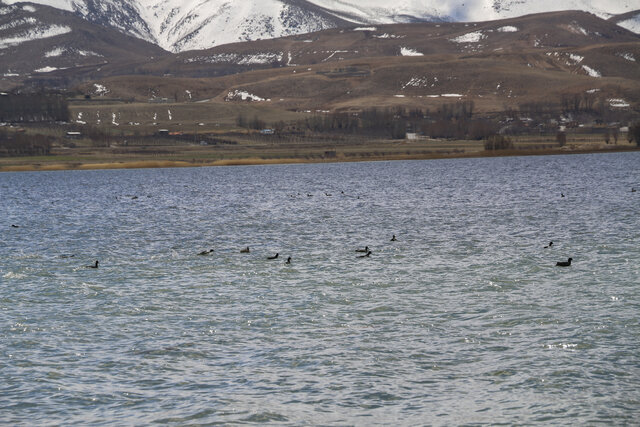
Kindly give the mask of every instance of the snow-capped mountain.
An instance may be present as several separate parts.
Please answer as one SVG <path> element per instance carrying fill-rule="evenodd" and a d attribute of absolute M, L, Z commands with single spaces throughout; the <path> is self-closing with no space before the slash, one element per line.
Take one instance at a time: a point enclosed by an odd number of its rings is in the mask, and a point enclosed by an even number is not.
<path fill-rule="evenodd" d="M 123 32 L 157 44 L 167 50 L 175 52 L 205 48 L 228 43 L 277 37 L 311 32 L 353 24 L 378 24 L 423 21 L 483 21 L 518 16 L 533 13 L 571 9 L 589 11 L 602 17 L 629 12 L 640 8 L 640 0 L 613 1 L 609 0 L 485 0 L 397 0 L 391 4 L 387 0 L 262 0 L 34 0 L 33 2 L 75 12 L 89 21 L 117 28 Z M 20 0 L 4 0 L 5 5 L 16 3 Z"/>
<path fill-rule="evenodd" d="M 441 0 L 397 0 L 393 2 L 386 0 L 368 0 L 364 2 L 357 0 L 311 0 L 314 4 L 335 12 L 338 16 L 373 23 L 392 23 L 439 19 L 447 21 L 474 22 L 493 20 L 521 16 L 529 14 L 565 10 L 579 10 L 591 12 L 601 17 L 607 17 L 613 14 L 621 14 L 640 8 L 640 0 L 621 1 L 601 0 Z"/>
<path fill-rule="evenodd" d="M 98 68 L 107 70 L 115 66 L 122 72 L 132 72 L 126 64 L 149 61 L 169 54 L 156 45 L 122 33 L 111 28 L 93 24 L 72 13 L 55 8 L 29 4 L 6 6 L 0 4 L 0 80 L 8 79 L 20 81 L 33 75 L 44 75 L 61 70 L 73 70 L 78 76 Z"/>
<path fill-rule="evenodd" d="M 637 34 L 640 34 L 640 11 L 635 11 L 630 13 L 619 15 L 611 19 L 619 25 L 624 28 Z"/>
<path fill-rule="evenodd" d="M 167 50 L 176 52 L 181 51 L 207 48 L 228 43 L 278 37 L 316 31 L 345 25 L 347 22 L 308 2 L 301 0 L 244 0 L 240 1 L 214 0 L 37 0 L 33 3 L 43 4 L 77 13 L 89 21 L 116 28 L 126 33 L 157 44 Z M 17 3 L 13 0 L 6 0 L 5 3 Z"/>

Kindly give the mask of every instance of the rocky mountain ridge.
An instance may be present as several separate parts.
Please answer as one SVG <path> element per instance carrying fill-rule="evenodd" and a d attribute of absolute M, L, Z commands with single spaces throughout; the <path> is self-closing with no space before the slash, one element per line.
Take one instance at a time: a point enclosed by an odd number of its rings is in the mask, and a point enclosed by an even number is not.
<path fill-rule="evenodd" d="M 612 2 L 601 0 L 568 0 L 561 2 L 550 0 L 423 0 L 418 2 L 411 0 L 399 0 L 391 5 L 387 1 L 371 0 L 364 3 L 353 0 L 245 0 L 239 1 L 217 0 L 33 0 L 35 4 L 45 5 L 72 12 L 90 22 L 112 27 L 126 34 L 140 38 L 173 52 L 207 48 L 230 43 L 280 37 L 342 27 L 355 24 L 370 25 L 416 22 L 475 22 L 507 18 L 562 9 L 587 11 L 603 17 L 630 12 L 640 8 L 639 1 Z M 23 4 L 15 0 L 4 0 L 4 5 Z"/>

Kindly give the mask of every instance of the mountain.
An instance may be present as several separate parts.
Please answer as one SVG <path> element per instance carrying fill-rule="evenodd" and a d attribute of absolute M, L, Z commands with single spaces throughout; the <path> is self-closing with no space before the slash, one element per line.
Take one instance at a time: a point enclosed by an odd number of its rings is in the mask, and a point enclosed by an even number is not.
<path fill-rule="evenodd" d="M 423 0 L 419 1 L 411 0 L 398 0 L 391 2 L 384 0 L 370 0 L 363 2 L 356 0 L 311 0 L 315 4 L 333 12 L 337 15 L 356 22 L 378 24 L 424 21 L 475 22 L 509 18 L 544 12 L 570 10 L 578 10 L 590 12 L 602 17 L 628 12 L 637 7 L 637 1 L 634 7 L 633 1 L 621 2 L 613 2 L 609 0 L 498 0 Z"/>
<path fill-rule="evenodd" d="M 199 51 L 191 51 L 167 56 L 139 65 L 140 76 L 103 77 L 79 85 L 77 90 L 92 95 L 99 95 L 95 88 L 109 88 L 111 96 L 148 100 L 149 96 L 172 99 L 194 106 L 212 103 L 268 106 L 285 110 L 309 111 L 318 110 L 357 111 L 365 106 L 427 108 L 459 101 L 473 101 L 478 111 L 492 112 L 534 103 L 559 103 L 562 97 L 597 99 L 602 108 L 637 108 L 640 103 L 640 36 L 589 13 L 569 11 L 539 14 L 496 21 L 472 23 L 410 23 L 336 29 L 289 37 L 232 44 Z"/>
<path fill-rule="evenodd" d="M 369 0 L 365 2 L 353 0 L 114 0 L 37 0 L 33 2 L 73 12 L 91 22 L 115 28 L 125 33 L 156 44 L 169 51 L 176 52 L 199 49 L 240 41 L 258 40 L 312 32 L 354 24 L 373 25 L 429 21 L 476 22 L 521 16 L 527 14 L 568 9 L 587 11 L 603 17 L 630 12 L 638 6 L 633 1 L 587 0 L 567 0 L 560 2 L 556 0 L 398 0 L 392 3 L 385 0 Z M 17 0 L 4 0 L 4 4 L 15 4 Z"/>
<path fill-rule="evenodd" d="M 199 102 L 229 105 L 245 103 L 277 107 L 286 110 L 357 110 L 366 106 L 399 106 L 421 108 L 463 100 L 473 101 L 479 111 L 496 111 L 529 103 L 558 101 L 563 96 L 598 97 L 600 105 L 636 109 L 640 103 L 640 36 L 618 25 L 615 16 L 608 20 L 586 12 L 570 11 L 535 14 L 501 20 L 463 23 L 425 22 L 380 25 L 339 23 L 342 27 L 311 33 L 277 38 L 227 44 L 207 49 L 170 53 L 151 43 L 122 33 L 110 26 L 91 24 L 73 12 L 25 3 L 0 7 L 0 92 L 21 85 L 64 89 L 98 98 L 176 101 L 199 109 Z M 625 21 L 637 15 L 620 16 Z"/>
<path fill-rule="evenodd" d="M 634 11 L 612 17 L 610 21 L 614 22 L 618 25 L 630 31 L 640 34 L 640 10 L 636 10 Z"/>
<path fill-rule="evenodd" d="M 241 1 L 207 0 L 82 0 L 75 1 L 59 0 L 41 0 L 34 3 L 46 4 L 73 12 L 91 22 L 115 28 L 125 33 L 156 44 L 167 50 L 175 52 L 203 48 L 235 42 L 263 39 L 317 31 L 347 25 L 346 21 L 309 2 L 302 0 L 247 0 Z M 4 3 L 14 3 L 8 0 Z"/>
<path fill-rule="evenodd" d="M 18 84 L 32 78 L 45 79 L 47 75 L 66 70 L 77 80 L 85 71 L 98 69 L 113 73 L 133 73 L 131 65 L 163 57 L 169 53 L 156 45 L 122 33 L 113 29 L 93 24 L 70 12 L 42 5 L 20 4 L 0 7 L 0 70 L 1 86 L 6 89 L 13 86 L 12 81 Z"/>

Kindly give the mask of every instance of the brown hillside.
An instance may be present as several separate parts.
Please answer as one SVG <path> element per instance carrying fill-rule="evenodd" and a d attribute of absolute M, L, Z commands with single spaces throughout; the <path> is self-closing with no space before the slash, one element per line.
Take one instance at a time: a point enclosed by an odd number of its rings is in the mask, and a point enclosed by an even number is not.
<path fill-rule="evenodd" d="M 59 38 L 75 36 L 78 43 L 100 40 L 113 48 L 104 50 L 105 59 L 99 64 L 80 64 L 42 75 L 31 75 L 29 81 L 34 84 L 75 86 L 81 93 L 97 98 L 135 99 L 139 101 L 192 102 L 246 105 L 253 104 L 283 110 L 355 110 L 373 106 L 395 106 L 427 108 L 462 100 L 474 102 L 477 111 L 494 111 L 534 102 L 558 104 L 564 95 L 591 93 L 605 108 L 612 103 L 618 108 L 638 108 L 640 101 L 640 36 L 621 28 L 614 23 L 583 12 L 568 11 L 532 15 L 505 20 L 477 23 L 423 23 L 340 29 L 278 39 L 233 44 L 202 51 L 192 51 L 175 55 L 147 48 L 147 43 L 122 45 L 127 52 L 119 55 L 115 47 L 131 39 L 116 40 L 114 34 L 92 33 L 82 27 Z M 57 37 L 31 43 L 42 50 L 57 46 Z M 63 68 L 64 64 L 48 62 L 51 66 Z M 14 51 L 17 61 L 25 52 Z M 75 19 L 62 14 L 60 19 Z"/>

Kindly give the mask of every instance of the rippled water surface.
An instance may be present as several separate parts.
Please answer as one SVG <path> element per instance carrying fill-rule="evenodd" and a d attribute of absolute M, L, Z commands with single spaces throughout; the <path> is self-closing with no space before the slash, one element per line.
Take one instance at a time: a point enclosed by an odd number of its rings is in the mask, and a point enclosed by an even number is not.
<path fill-rule="evenodd" d="M 640 154 L 625 154 L 253 167 L 20 173 L 0 173 L 0 423 L 13 424 L 251 424 L 499 424 L 637 424 L 640 419 L 640 190 Z M 369 258 L 356 258 L 365 245 L 373 251 Z M 554 266 L 570 257 L 574 260 L 569 268 Z M 84 268 L 99 259 L 99 269 Z"/>

